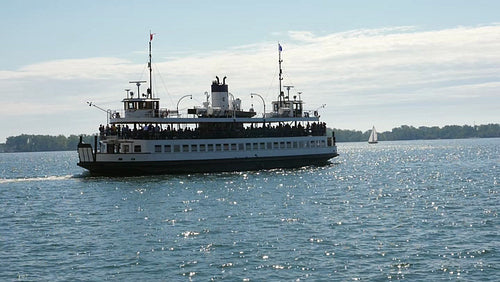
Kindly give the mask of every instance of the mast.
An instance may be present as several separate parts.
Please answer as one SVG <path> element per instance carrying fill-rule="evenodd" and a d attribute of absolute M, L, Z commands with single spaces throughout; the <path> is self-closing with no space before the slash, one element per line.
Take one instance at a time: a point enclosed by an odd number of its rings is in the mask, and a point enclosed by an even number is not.
<path fill-rule="evenodd" d="M 281 58 L 282 47 L 279 42 L 278 44 L 279 56 L 278 64 L 279 62 L 279 104 L 281 108 L 283 105 L 284 96 L 284 92 L 282 90 L 282 79 L 283 81 L 282 74 L 282 69 L 281 64 L 283 61 Z"/>
<path fill-rule="evenodd" d="M 150 30 L 149 50 L 149 60 L 148 64 L 149 72 L 149 85 L 148 98 L 153 98 L 152 78 L 152 53 L 151 55 L 152 46 L 153 35 L 154 35 Z"/>

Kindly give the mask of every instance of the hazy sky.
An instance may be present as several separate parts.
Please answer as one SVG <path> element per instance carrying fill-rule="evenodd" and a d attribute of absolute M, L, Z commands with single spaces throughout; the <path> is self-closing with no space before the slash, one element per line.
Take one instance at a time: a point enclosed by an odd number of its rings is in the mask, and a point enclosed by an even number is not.
<path fill-rule="evenodd" d="M 0 46 L 0 143 L 7 137 L 22 134 L 91 134 L 97 131 L 99 124 L 106 122 L 105 114 L 86 105 L 87 100 L 107 109 L 119 109 L 130 80 L 147 79 L 147 47 L 150 30 L 156 34 L 153 42 L 154 86 L 156 95 L 162 99 L 162 107 L 174 109 L 179 98 L 192 93 L 194 100 L 183 100 L 180 109 L 200 105 L 215 76 L 227 76 L 230 92 L 242 100 L 242 106 L 247 109 L 253 104 L 256 111 L 262 111 L 261 99 L 250 99 L 250 93 L 255 92 L 265 97 L 268 106 L 278 93 L 277 42 L 283 46 L 284 85 L 295 85 L 293 95 L 300 91 L 308 109 L 313 110 L 326 103 L 320 113 L 330 128 L 369 130 L 374 124 L 381 132 L 404 124 L 418 126 L 500 123 L 500 1 L 421 0 L 367 1 L 238 1 L 123 1 L 27 1 L 2 1 L 0 12 L 0 28 L 2 39 Z"/>

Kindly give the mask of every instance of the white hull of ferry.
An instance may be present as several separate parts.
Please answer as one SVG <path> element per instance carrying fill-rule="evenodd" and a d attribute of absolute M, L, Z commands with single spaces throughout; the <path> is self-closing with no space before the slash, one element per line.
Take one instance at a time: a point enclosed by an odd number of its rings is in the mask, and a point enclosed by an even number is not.
<path fill-rule="evenodd" d="M 234 171 L 300 167 L 308 165 L 327 165 L 328 160 L 338 155 L 336 146 L 325 136 L 305 136 L 303 137 L 254 138 L 202 139 L 167 140 L 115 140 L 116 145 L 113 152 L 105 153 L 108 149 L 105 144 L 101 145 L 101 152 L 95 152 L 89 144 L 81 144 L 78 149 L 80 160 L 78 165 L 89 170 L 92 174 L 117 175 L 131 175 L 206 172 Z"/>

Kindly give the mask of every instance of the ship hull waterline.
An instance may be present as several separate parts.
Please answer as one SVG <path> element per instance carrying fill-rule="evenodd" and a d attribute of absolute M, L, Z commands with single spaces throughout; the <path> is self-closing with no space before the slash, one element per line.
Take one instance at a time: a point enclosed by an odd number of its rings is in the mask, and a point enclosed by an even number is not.
<path fill-rule="evenodd" d="M 202 160 L 164 161 L 122 161 L 118 162 L 114 161 L 106 162 L 101 161 L 91 162 L 78 162 L 79 166 L 88 170 L 92 175 L 127 176 L 144 175 L 167 174 L 203 173 L 218 172 L 251 171 L 280 168 L 296 168 L 313 165 L 316 166 L 323 166 L 329 164 L 329 160 L 337 156 L 337 152 L 327 154 L 304 155 L 296 156 L 266 157 Z"/>

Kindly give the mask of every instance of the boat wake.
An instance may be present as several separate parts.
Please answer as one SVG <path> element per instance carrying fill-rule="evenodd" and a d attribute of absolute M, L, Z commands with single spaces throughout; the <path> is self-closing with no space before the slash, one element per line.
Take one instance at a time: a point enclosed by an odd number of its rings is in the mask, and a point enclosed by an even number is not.
<path fill-rule="evenodd" d="M 76 177 L 73 175 L 65 175 L 63 176 L 46 176 L 42 177 L 24 178 L 16 178 L 8 179 L 6 178 L 0 179 L 0 184 L 14 183 L 25 182 L 30 182 L 49 181 L 59 181 L 66 180 Z"/>

